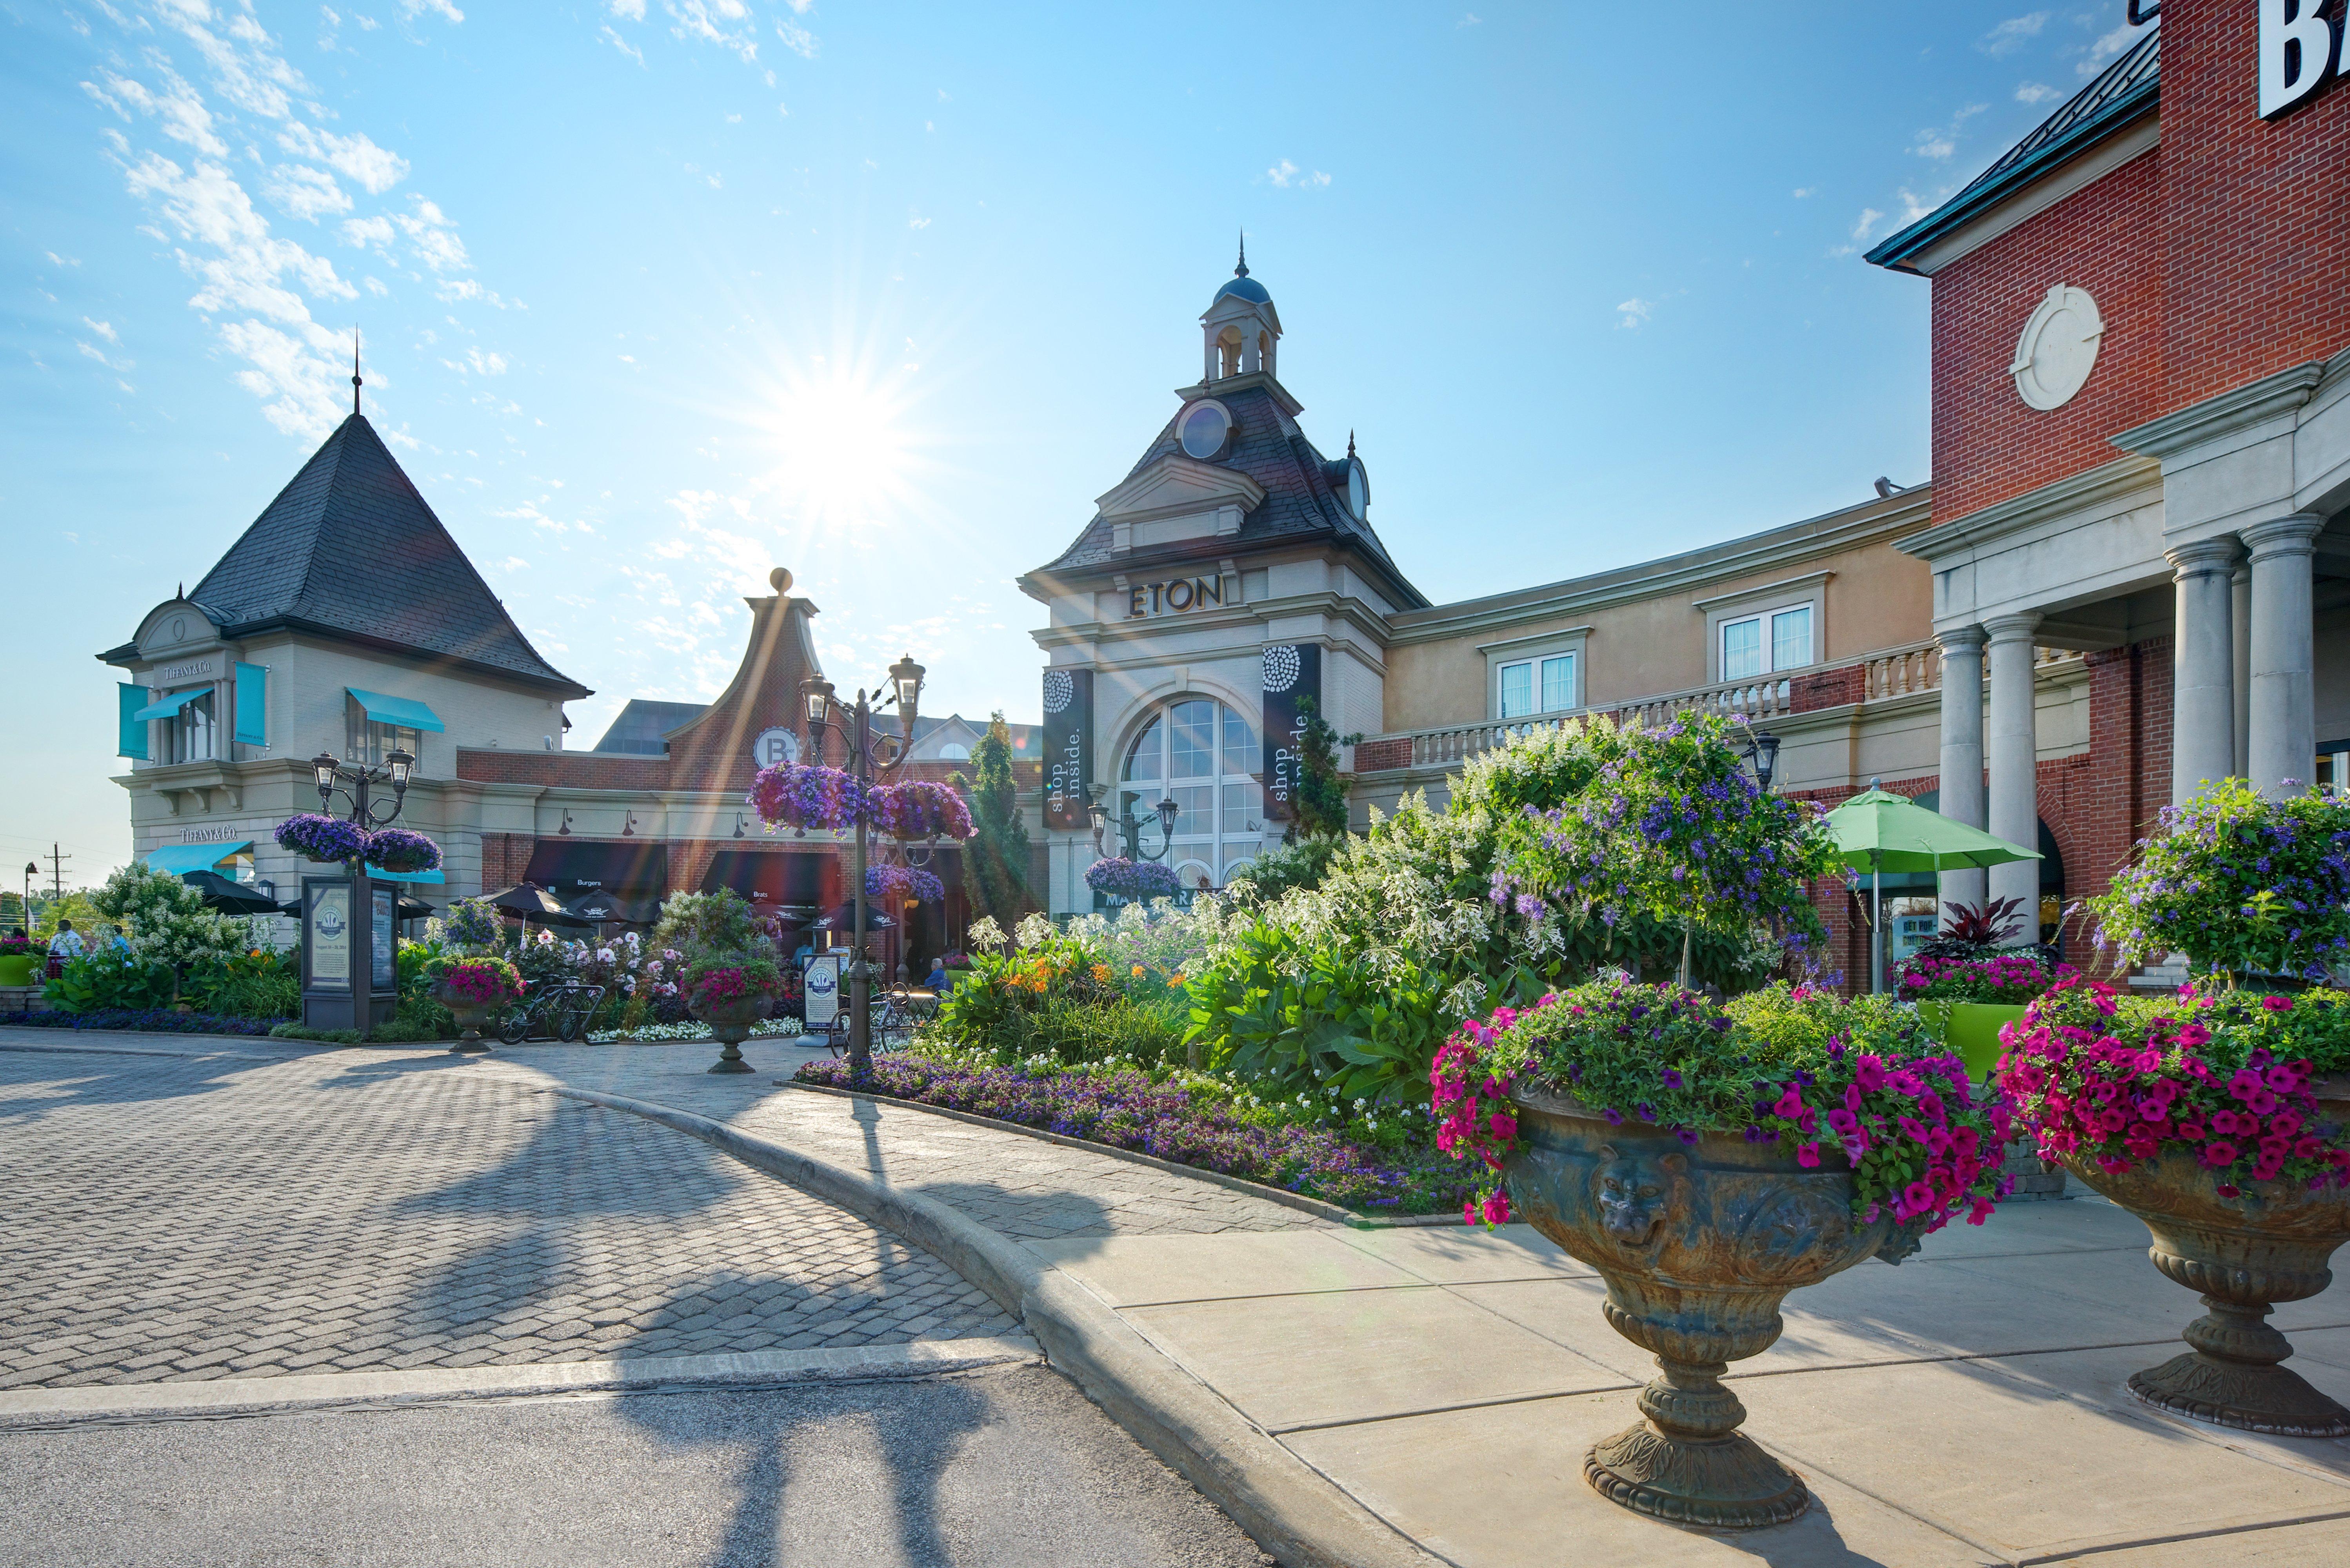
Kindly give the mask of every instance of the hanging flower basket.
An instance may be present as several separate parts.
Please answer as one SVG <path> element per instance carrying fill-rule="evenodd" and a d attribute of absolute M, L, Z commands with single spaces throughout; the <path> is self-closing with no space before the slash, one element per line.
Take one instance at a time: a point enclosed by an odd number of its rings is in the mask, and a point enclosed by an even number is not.
<path fill-rule="evenodd" d="M 876 786 L 868 794 L 868 823 L 881 833 L 903 840 L 923 840 L 942 837 L 962 840 L 972 836 L 973 826 L 967 805 L 953 788 L 935 783 L 913 781 Z"/>
<path fill-rule="evenodd" d="M 760 770 L 746 801 L 765 824 L 803 829 L 840 830 L 851 829 L 868 810 L 868 790 L 845 770 L 822 765 L 782 763 Z"/>
<path fill-rule="evenodd" d="M 277 845 L 310 861 L 326 864 L 347 864 L 363 859 L 369 851 L 370 835 L 356 824 L 320 814 L 298 814 L 277 826 L 274 836 Z"/>
<path fill-rule="evenodd" d="M 893 908 L 911 903 L 930 903 L 943 900 L 944 886 L 936 875 L 923 868 L 894 865 L 868 867 L 865 879 L 867 898 Z"/>
<path fill-rule="evenodd" d="M 366 862 L 385 871 L 404 874 L 426 872 L 439 867 L 443 858 L 441 847 L 425 835 L 406 829 L 394 827 L 380 830 L 368 836 Z"/>
<path fill-rule="evenodd" d="M 1135 860 L 1121 857 L 1098 859 L 1087 869 L 1086 879 L 1089 888 L 1106 895 L 1139 900 L 1174 896 L 1180 891 L 1180 882 L 1173 869 L 1160 861 Z"/>

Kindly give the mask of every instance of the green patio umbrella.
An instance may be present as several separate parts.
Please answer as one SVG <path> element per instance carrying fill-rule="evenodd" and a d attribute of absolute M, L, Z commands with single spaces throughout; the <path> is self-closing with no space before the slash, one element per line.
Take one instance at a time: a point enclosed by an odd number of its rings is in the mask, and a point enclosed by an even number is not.
<path fill-rule="evenodd" d="M 1872 873 L 1871 940 L 1872 992 L 1884 989 L 1883 930 L 1881 918 L 1881 875 L 1885 872 L 1939 872 L 2043 858 L 2040 854 L 1942 815 L 1882 789 L 1873 778 L 1867 789 L 1828 813 L 1825 820 L 1846 865 Z"/>

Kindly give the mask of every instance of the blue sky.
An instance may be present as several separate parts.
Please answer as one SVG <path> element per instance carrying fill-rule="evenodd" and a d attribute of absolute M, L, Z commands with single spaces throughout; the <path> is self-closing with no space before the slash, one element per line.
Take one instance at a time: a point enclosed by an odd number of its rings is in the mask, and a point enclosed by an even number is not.
<path fill-rule="evenodd" d="M 861 5 L 818 0 L 645 0 L 505 7 L 448 0 L 281 5 L 220 0 L 0 0 L 0 501 L 16 678 L 0 710 L 0 859 L 62 840 L 84 880 L 129 857 L 126 806 L 111 784 L 115 673 L 93 661 L 246 526 L 347 408 L 348 335 L 365 334 L 369 416 L 540 649 L 598 695 L 572 711 L 585 746 L 628 696 L 708 699 L 737 664 L 750 593 L 784 563 L 816 603 L 828 670 L 846 686 L 910 648 L 932 670 L 926 710 L 1036 711 L 1038 609 L 1011 585 L 1073 537 L 1198 375 L 1197 317 L 1230 268 L 1236 230 L 1282 311 L 1283 375 L 1326 452 L 1355 432 L 1375 484 L 1372 519 L 1408 575 L 1438 601 L 1575 576 L 1808 515 L 1929 474 L 1927 286 L 1866 266 L 1856 252 L 1958 188 L 2127 44 L 2122 1 L 2030 10 L 2009 5 Z"/>

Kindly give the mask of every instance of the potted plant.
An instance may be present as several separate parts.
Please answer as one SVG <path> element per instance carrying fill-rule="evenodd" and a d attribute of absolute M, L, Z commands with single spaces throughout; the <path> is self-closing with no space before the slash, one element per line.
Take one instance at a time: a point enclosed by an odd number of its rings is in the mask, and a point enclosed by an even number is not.
<path fill-rule="evenodd" d="M 918 780 L 876 785 L 868 793 L 868 821 L 879 833 L 902 840 L 969 839 L 974 828 L 968 807 L 959 792 L 944 784 Z"/>
<path fill-rule="evenodd" d="M 33 973 L 36 964 L 46 956 L 44 950 L 27 936 L 12 933 L 0 938 L 0 987 L 30 987 L 33 983 Z"/>
<path fill-rule="evenodd" d="M 431 995 L 449 1010 L 461 1028 L 460 1039 L 449 1048 L 455 1054 L 484 1054 L 492 1049 L 481 1033 L 484 1024 L 498 1011 L 522 999 L 527 985 L 515 964 L 495 955 L 471 955 L 448 960 L 434 977 Z"/>
<path fill-rule="evenodd" d="M 1162 861 L 1131 859 L 1122 856 L 1097 859 L 1086 870 L 1087 887 L 1114 899 L 1141 901 L 1165 897 L 1173 897 L 1180 891 L 1180 882 L 1173 869 Z"/>
<path fill-rule="evenodd" d="M 2035 949 L 2012 947 L 2023 910 L 2022 900 L 2009 898 L 1980 905 L 1945 904 L 1950 923 L 1895 968 L 1895 991 L 1903 1000 L 1915 1002 L 1933 1035 L 1958 1052 L 1976 1078 L 1987 1078 L 1997 1064 L 2001 1027 L 2021 1020 L 2029 1002 L 2074 972 L 2070 966 L 2049 963 Z"/>
<path fill-rule="evenodd" d="M 442 848 L 425 835 L 403 828 L 392 827 L 368 834 L 365 862 L 386 872 L 411 874 L 431 871 L 442 865 Z"/>
<path fill-rule="evenodd" d="M 746 800 L 771 831 L 777 825 L 795 827 L 804 834 L 807 829 L 841 830 L 851 828 L 869 811 L 867 787 L 847 771 L 824 765 L 781 763 L 759 770 Z"/>
<path fill-rule="evenodd" d="M 2003 1105 L 1974 1095 L 1961 1064 L 1926 1037 L 1913 1012 L 1876 997 L 1846 1002 L 1825 992 L 1782 984 L 1721 1006 L 1694 991 L 1607 978 L 1461 1025 L 1442 1047 L 1431 1074 L 1440 1148 L 1482 1163 L 1473 1214 L 1495 1224 L 1515 1213 L 1604 1277 L 1608 1323 L 1655 1356 L 1661 1372 L 1637 1401 L 1644 1418 L 1586 1453 L 1585 1478 L 1612 1501 L 1661 1520 L 1720 1529 L 1782 1524 L 1807 1506 L 1804 1482 L 1741 1432 L 1744 1407 L 1721 1380 L 1729 1362 L 1760 1354 L 1779 1337 L 1783 1297 L 1876 1254 L 1896 1263 L 1958 1213 L 1980 1224 L 2003 1189 L 1996 1160 L 2008 1131 Z"/>
<path fill-rule="evenodd" d="M 721 1060 L 707 1070 L 714 1074 L 744 1074 L 755 1070 L 741 1054 L 739 1047 L 757 1022 L 770 1015 L 784 981 L 777 965 L 769 958 L 745 953 L 702 955 L 688 962 L 683 983 L 691 1014 L 708 1026 L 722 1046 Z"/>
<path fill-rule="evenodd" d="M 279 846 L 306 859 L 323 864 L 348 864 L 363 860 L 368 851 L 369 834 L 357 824 L 317 813 L 297 814 L 278 825 L 273 836 Z"/>

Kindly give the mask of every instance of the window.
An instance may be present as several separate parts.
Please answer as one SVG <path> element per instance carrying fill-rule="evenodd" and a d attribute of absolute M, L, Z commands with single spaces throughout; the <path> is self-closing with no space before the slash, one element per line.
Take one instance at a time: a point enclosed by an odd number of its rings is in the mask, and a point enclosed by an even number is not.
<path fill-rule="evenodd" d="M 208 691 L 179 707 L 172 715 L 161 721 L 163 761 L 173 763 L 213 760 L 216 755 L 216 731 L 214 718 L 215 693 Z"/>
<path fill-rule="evenodd" d="M 1724 622 L 1721 626 L 1721 680 L 1733 681 L 1798 668 L 1813 661 L 1812 606 L 1804 605 Z"/>
<path fill-rule="evenodd" d="M 421 773 L 422 752 L 420 731 L 412 728 L 396 726 L 370 721 L 358 700 L 347 697 L 347 762 L 364 766 L 382 766 L 390 751 L 399 750 L 418 760 L 417 773 Z"/>
<path fill-rule="evenodd" d="M 941 760 L 954 761 L 970 761 L 971 753 L 969 748 L 958 742 L 948 742 L 940 747 L 938 755 Z"/>
<path fill-rule="evenodd" d="M 1167 859 L 1187 888 L 1217 886 L 1215 866 L 1234 869 L 1262 848 L 1262 753 L 1256 732 L 1243 712 L 1208 699 L 1189 699 L 1167 704 L 1152 715 L 1125 757 L 1113 818 L 1129 815 L 1145 824 L 1144 844 L 1155 845 L 1159 836 L 1153 822 L 1159 799 L 1173 798 L 1178 807 Z M 1123 853 L 1122 846 L 1106 834 L 1107 852 Z"/>
<path fill-rule="evenodd" d="M 1182 414 L 1179 422 L 1179 440 L 1185 452 L 1192 458 L 1204 461 L 1214 457 L 1225 446 L 1232 422 L 1230 415 L 1222 405 L 1211 401 L 1203 401 L 1193 405 Z"/>
<path fill-rule="evenodd" d="M 1503 665 L 1500 669 L 1500 717 L 1506 719 L 1567 711 L 1577 706 L 1575 654 L 1570 653 Z"/>

